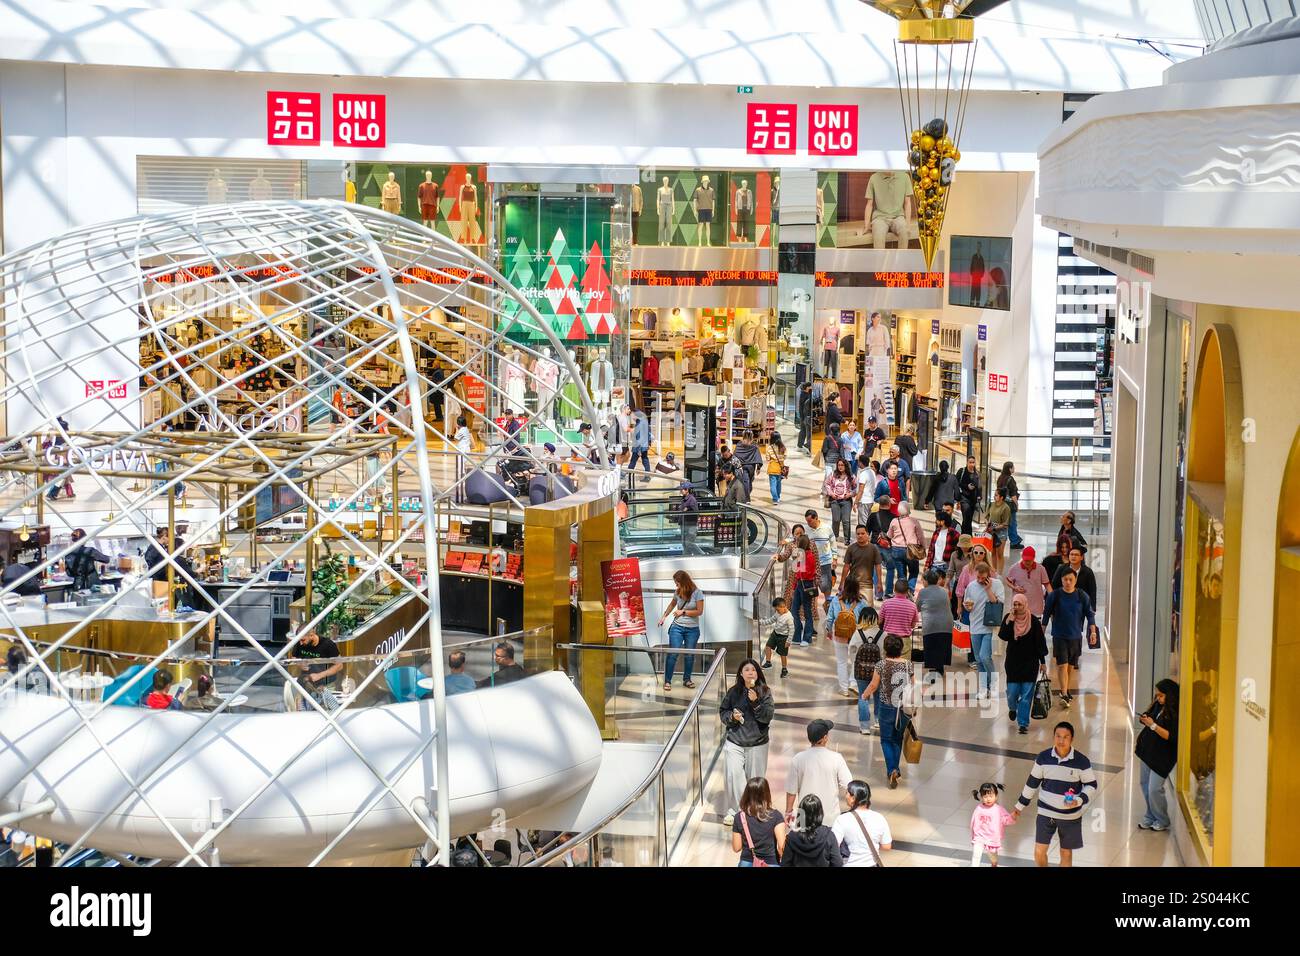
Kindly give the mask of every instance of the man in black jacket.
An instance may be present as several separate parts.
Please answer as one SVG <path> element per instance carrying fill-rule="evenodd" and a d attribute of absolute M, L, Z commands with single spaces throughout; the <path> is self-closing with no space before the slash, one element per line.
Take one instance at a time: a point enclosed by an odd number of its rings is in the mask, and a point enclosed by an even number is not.
<path fill-rule="evenodd" d="M 959 472 L 957 478 L 957 495 L 962 507 L 962 534 L 972 534 L 973 522 L 982 494 L 980 477 L 975 457 L 968 457 L 966 467 Z"/>
<path fill-rule="evenodd" d="M 812 391 L 811 383 L 805 383 L 800 386 L 797 407 L 799 430 L 797 442 L 797 447 L 811 453 L 811 444 L 810 446 L 812 403 L 811 399 Z"/>
<path fill-rule="evenodd" d="M 73 580 L 73 589 L 79 591 L 88 589 L 99 583 L 99 577 L 96 565 L 107 564 L 111 559 L 100 551 L 86 544 L 82 544 L 65 557 L 65 570 Z M 72 533 L 71 538 L 74 543 L 81 542 L 87 537 L 84 529 L 77 528 Z"/>
<path fill-rule="evenodd" d="M 828 400 L 826 412 L 826 426 L 828 430 L 833 425 L 839 425 L 843 423 L 844 418 L 843 413 L 839 406 L 839 396 L 838 392 L 833 392 L 830 396 Z"/>
<path fill-rule="evenodd" d="M 751 493 L 754 479 L 759 469 L 763 464 L 763 456 L 751 433 L 746 432 L 741 435 L 732 455 L 747 472 L 746 491 Z"/>
<path fill-rule="evenodd" d="M 1097 586 L 1095 576 L 1091 569 L 1084 564 L 1084 556 L 1086 549 L 1081 546 L 1075 545 L 1070 550 L 1068 564 L 1062 564 L 1054 573 L 1052 583 L 1053 590 L 1060 588 L 1062 577 L 1067 569 L 1072 569 L 1076 575 L 1076 587 L 1088 595 L 1094 609 L 1098 608 L 1097 599 Z"/>

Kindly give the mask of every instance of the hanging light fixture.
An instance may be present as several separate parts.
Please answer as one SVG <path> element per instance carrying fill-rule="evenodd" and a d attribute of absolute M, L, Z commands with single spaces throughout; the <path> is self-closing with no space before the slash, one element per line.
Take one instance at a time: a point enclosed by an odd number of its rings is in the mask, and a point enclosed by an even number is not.
<path fill-rule="evenodd" d="M 18 534 L 18 539 L 23 542 L 28 542 L 31 538 L 31 534 L 28 526 L 25 522 L 20 528 Z"/>
<path fill-rule="evenodd" d="M 899 20 L 899 36 L 894 45 L 898 85 L 910 176 L 920 242 L 927 269 L 931 268 L 940 240 L 945 212 L 961 153 L 959 147 L 977 45 L 972 17 L 961 15 L 977 0 L 862 0 L 870 6 Z M 929 46 L 934 48 L 933 64 L 929 63 Z"/>

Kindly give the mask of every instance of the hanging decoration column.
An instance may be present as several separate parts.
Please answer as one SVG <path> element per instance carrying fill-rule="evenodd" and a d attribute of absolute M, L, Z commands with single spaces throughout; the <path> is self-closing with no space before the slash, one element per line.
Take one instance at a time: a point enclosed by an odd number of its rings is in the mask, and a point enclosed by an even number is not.
<path fill-rule="evenodd" d="M 899 19 L 899 39 L 894 43 L 901 111 L 920 242 L 927 269 L 931 269 L 940 241 L 946 206 L 961 155 L 959 147 L 977 46 L 974 34 L 974 19 L 959 15 L 971 3 L 939 0 L 910 0 L 905 4 L 890 0 L 866 0 L 870 5 Z M 932 64 L 928 53 L 931 46 L 934 52 Z"/>

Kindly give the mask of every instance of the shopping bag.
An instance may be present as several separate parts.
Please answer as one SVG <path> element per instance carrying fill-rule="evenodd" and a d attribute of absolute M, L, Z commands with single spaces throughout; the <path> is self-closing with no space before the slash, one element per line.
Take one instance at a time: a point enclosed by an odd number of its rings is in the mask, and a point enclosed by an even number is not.
<path fill-rule="evenodd" d="M 903 718 L 905 722 L 903 727 L 901 747 L 904 758 L 908 763 L 914 764 L 919 763 L 922 753 L 923 743 L 911 718 L 904 715 Z"/>
<path fill-rule="evenodd" d="M 1035 684 L 1031 706 L 1031 718 L 1038 720 L 1046 719 L 1051 709 L 1051 682 L 1047 677 L 1042 677 Z"/>
<path fill-rule="evenodd" d="M 954 625 L 952 629 L 952 645 L 959 649 L 966 650 L 970 650 L 971 646 L 971 638 L 969 629 Z"/>

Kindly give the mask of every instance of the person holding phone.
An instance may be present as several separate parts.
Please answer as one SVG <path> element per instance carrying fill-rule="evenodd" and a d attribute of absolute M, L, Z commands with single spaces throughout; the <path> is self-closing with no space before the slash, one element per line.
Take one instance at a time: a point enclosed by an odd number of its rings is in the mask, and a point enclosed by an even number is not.
<path fill-rule="evenodd" d="M 1146 813 L 1138 825 L 1140 829 L 1161 832 L 1169 830 L 1170 822 L 1165 784 L 1176 762 L 1179 700 L 1179 684 L 1167 678 L 1157 682 L 1154 701 L 1139 717 L 1143 729 L 1137 739 L 1135 752 L 1140 764 L 1140 781 L 1146 804 Z"/>
<path fill-rule="evenodd" d="M 723 751 L 729 807 L 723 823 L 732 827 L 749 780 L 763 778 L 766 772 L 769 737 L 768 729 L 774 714 L 774 699 L 757 661 L 749 657 L 740 663 L 732 686 L 724 696 L 719 709 L 720 718 L 727 731 Z"/>
<path fill-rule="evenodd" d="M 675 591 L 657 625 L 662 628 L 666 620 L 672 619 L 668 632 L 670 647 L 694 649 L 700 638 L 700 619 L 703 613 L 704 601 L 703 595 L 687 572 L 678 570 L 673 576 Z M 671 653 L 666 657 L 665 667 L 664 692 L 671 691 L 672 679 L 679 654 Z M 683 670 L 683 688 L 692 689 L 696 686 L 691 679 L 695 655 L 686 655 Z"/>

